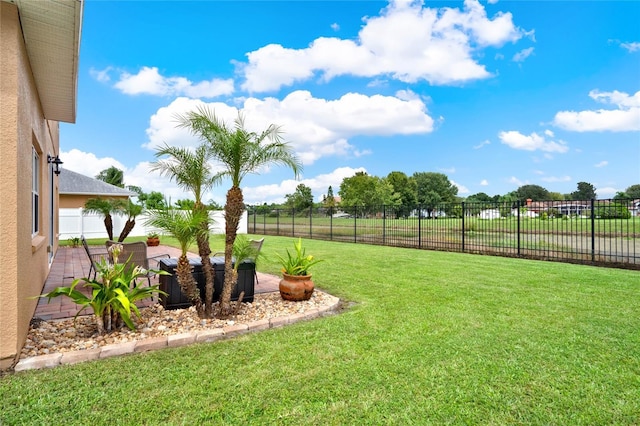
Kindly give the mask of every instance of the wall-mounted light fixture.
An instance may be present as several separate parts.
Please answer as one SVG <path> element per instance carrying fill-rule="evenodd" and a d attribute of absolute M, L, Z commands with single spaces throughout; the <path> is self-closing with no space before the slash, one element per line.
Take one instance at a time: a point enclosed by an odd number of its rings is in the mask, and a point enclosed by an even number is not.
<path fill-rule="evenodd" d="M 50 155 L 48 155 L 48 163 L 53 164 L 55 165 L 54 173 L 59 176 L 60 172 L 59 166 L 63 163 L 57 155 L 54 157 Z"/>

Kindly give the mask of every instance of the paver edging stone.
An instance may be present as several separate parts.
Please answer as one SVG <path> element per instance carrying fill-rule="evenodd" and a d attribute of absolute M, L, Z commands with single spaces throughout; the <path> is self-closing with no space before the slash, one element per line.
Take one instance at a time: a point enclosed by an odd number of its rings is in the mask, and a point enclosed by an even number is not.
<path fill-rule="evenodd" d="M 14 370 L 16 372 L 34 369 L 50 368 L 65 364 L 72 364 L 132 353 L 187 345 L 197 342 L 210 342 L 250 332 L 264 330 L 268 328 L 275 328 L 306 319 L 313 319 L 336 310 L 339 305 L 339 298 L 334 298 L 335 300 L 332 304 L 318 308 L 311 309 L 307 312 L 269 319 L 259 320 L 246 324 L 236 324 L 217 329 L 207 330 L 195 333 L 188 333 L 144 339 L 106 345 L 100 348 L 40 355 L 23 359 L 15 365 Z"/>

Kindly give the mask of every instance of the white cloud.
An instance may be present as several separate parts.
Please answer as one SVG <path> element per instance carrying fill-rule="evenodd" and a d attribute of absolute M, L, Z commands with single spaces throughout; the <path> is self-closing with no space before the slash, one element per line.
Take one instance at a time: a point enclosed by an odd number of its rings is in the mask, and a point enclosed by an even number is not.
<path fill-rule="evenodd" d="M 439 168 L 439 169 L 441 172 L 450 174 L 454 174 L 456 171 L 455 167 L 452 167 L 448 168 Z"/>
<path fill-rule="evenodd" d="M 294 91 L 281 100 L 274 98 L 246 98 L 239 109 L 220 102 L 207 103 L 209 107 L 215 111 L 217 116 L 231 125 L 239 110 L 245 115 L 247 130 L 260 131 L 272 123 L 280 124 L 284 132 L 284 139 L 290 143 L 304 164 L 310 164 L 322 157 L 333 156 L 360 156 L 370 154 L 370 149 L 359 150 L 350 144 L 348 139 L 356 135 L 372 135 L 381 136 L 423 134 L 433 131 L 433 120 L 428 114 L 424 102 L 414 95 L 411 100 L 405 92 L 406 101 L 395 97 L 378 95 L 368 96 L 355 93 L 347 93 L 338 99 L 330 100 L 315 98 L 307 91 Z M 176 113 L 182 114 L 204 103 L 198 100 L 178 98 L 169 105 L 158 110 L 151 118 L 147 133 L 149 140 L 145 147 L 153 149 L 165 143 L 176 146 L 196 146 L 199 142 L 184 129 L 176 129 L 174 118 Z"/>
<path fill-rule="evenodd" d="M 60 153 L 60 157 L 63 162 L 62 168 L 76 172 L 90 177 L 94 177 L 101 171 L 113 166 L 124 171 L 125 166 L 117 160 L 111 157 L 98 158 L 92 153 L 87 153 L 74 148 L 69 151 Z"/>
<path fill-rule="evenodd" d="M 96 80 L 102 83 L 105 83 L 110 81 L 110 77 L 109 73 L 114 69 L 112 67 L 108 67 L 103 70 L 96 70 L 95 68 L 91 67 L 89 71 L 91 77 L 92 77 Z"/>
<path fill-rule="evenodd" d="M 534 132 L 527 136 L 517 131 L 502 131 L 498 135 L 502 143 L 505 144 L 514 149 L 530 151 L 534 151 L 539 150 L 545 152 L 565 153 L 569 149 L 565 142 L 561 140 L 548 140 L 544 137 Z"/>
<path fill-rule="evenodd" d="M 617 91 L 609 92 L 601 92 L 594 90 L 588 94 L 591 98 L 598 102 L 615 106 L 618 109 L 603 109 L 579 111 L 561 111 L 555 114 L 554 125 L 570 131 L 584 132 L 599 131 L 611 131 L 615 132 L 626 131 L 640 131 L 640 90 L 632 96 L 626 93 Z"/>
<path fill-rule="evenodd" d="M 491 142 L 489 140 L 485 140 L 478 145 L 473 146 L 474 149 L 479 149 L 485 146 L 485 145 L 489 145 Z"/>
<path fill-rule="evenodd" d="M 522 181 L 513 176 L 506 181 L 519 187 L 525 184 L 526 183 Z"/>
<path fill-rule="evenodd" d="M 299 180 L 295 180 L 291 179 L 282 181 L 278 184 L 264 185 L 253 187 L 242 187 L 245 203 L 249 204 L 280 203 L 285 202 L 285 195 L 295 192 L 296 188 L 299 184 L 303 184 L 311 188 L 315 200 L 320 201 L 323 194 L 326 194 L 328 187 L 332 186 L 335 195 L 337 195 L 340 185 L 344 178 L 353 176 L 358 172 L 366 172 L 366 169 L 362 167 L 358 168 L 343 167 L 333 170 L 331 173 L 319 175 L 315 177 Z"/>
<path fill-rule="evenodd" d="M 463 8 L 423 8 L 422 2 L 404 1 L 390 1 L 379 16 L 364 18 L 364 24 L 356 40 L 324 37 L 315 39 L 305 49 L 290 49 L 277 44 L 270 44 L 246 54 L 248 62 L 236 64 L 246 80 L 242 85 L 243 89 L 253 93 L 271 91 L 311 78 L 318 73 L 325 81 L 341 75 L 350 75 L 371 78 L 387 75 L 404 82 L 428 81 L 432 84 L 452 84 L 491 77 L 491 73 L 474 58 L 473 54 L 481 55 L 482 49 L 489 46 L 499 47 L 508 42 L 515 42 L 525 33 L 513 24 L 511 14 L 499 12 L 489 19 L 484 8 L 477 0 L 466 0 Z"/>
<path fill-rule="evenodd" d="M 515 62 L 523 62 L 533 53 L 534 49 L 533 47 L 532 47 L 521 50 L 514 55 L 512 60 Z"/>
<path fill-rule="evenodd" d="M 467 194 L 470 192 L 468 188 L 463 185 L 451 180 L 451 183 L 458 188 L 458 194 Z"/>
<path fill-rule="evenodd" d="M 564 182 L 570 182 L 572 177 L 568 176 L 560 176 L 562 177 L 548 176 L 550 177 L 544 177 L 539 179 L 542 181 L 551 183 Z"/>
<path fill-rule="evenodd" d="M 132 74 L 125 72 L 121 73 L 119 81 L 113 86 L 124 93 L 131 95 L 146 94 L 160 96 L 186 96 L 194 98 L 212 98 L 233 93 L 234 89 L 234 84 L 232 79 L 215 79 L 194 83 L 183 77 L 165 77 L 160 74 L 157 67 L 142 67 L 137 74 Z"/>
<path fill-rule="evenodd" d="M 340 29 L 340 25 L 338 23 L 335 23 L 331 24 L 331 29 L 334 31 L 339 31 Z"/>
<path fill-rule="evenodd" d="M 60 156 L 64 163 L 62 167 L 93 178 L 101 171 L 113 166 L 123 171 L 125 185 L 139 186 L 145 192 L 157 191 L 174 201 L 180 199 L 193 199 L 193 195 L 180 188 L 170 179 L 150 170 L 150 162 L 140 162 L 132 168 L 127 168 L 120 162 L 110 157 L 98 158 L 92 153 L 83 152 L 77 149 L 73 149 L 67 152 L 61 152 Z M 358 172 L 367 172 L 363 167 L 357 168 L 343 167 L 336 169 L 329 173 L 300 180 L 289 179 L 276 184 L 253 187 L 243 187 L 244 200 L 247 204 L 280 203 L 285 201 L 285 195 L 293 193 L 298 185 L 302 183 L 311 188 L 315 199 L 319 201 L 324 193 L 326 194 L 328 187 L 332 186 L 336 195 L 344 178 L 353 176 Z M 224 205 L 224 191 L 214 187 L 213 191 L 202 195 L 205 200 L 213 199 Z"/>
<path fill-rule="evenodd" d="M 481 179 L 480 185 L 483 186 L 488 186 L 489 184 L 488 180 L 484 179 L 482 181 Z"/>
<path fill-rule="evenodd" d="M 602 161 L 594 165 L 594 167 L 599 168 L 600 168 L 604 167 L 608 165 L 608 161 L 604 160 L 606 161 Z"/>
<path fill-rule="evenodd" d="M 621 43 L 620 46 L 625 49 L 629 51 L 629 52 L 633 52 L 640 51 L 640 42 L 630 42 L 628 43 Z"/>
<path fill-rule="evenodd" d="M 597 195 L 599 199 L 613 198 L 616 194 L 616 193 L 621 191 L 622 190 L 611 187 L 605 187 L 601 188 L 597 188 Z"/>

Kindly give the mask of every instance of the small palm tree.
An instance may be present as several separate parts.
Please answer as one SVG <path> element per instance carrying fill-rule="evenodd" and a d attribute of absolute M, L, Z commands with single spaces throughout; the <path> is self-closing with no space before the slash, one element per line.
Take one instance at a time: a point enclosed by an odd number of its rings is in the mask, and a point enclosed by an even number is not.
<path fill-rule="evenodd" d="M 232 186 L 227 192 L 225 210 L 225 278 L 222 294 L 220 298 L 219 315 L 224 317 L 231 314 L 231 294 L 237 282 L 237 273 L 232 266 L 233 248 L 240 219 L 244 210 L 243 194 L 240 187 L 243 177 L 250 173 L 258 173 L 261 168 L 273 164 L 289 166 L 297 177 L 302 168 L 300 161 L 294 154 L 290 146 L 282 141 L 281 128 L 272 124 L 259 134 L 245 129 L 243 116 L 239 114 L 232 129 L 216 117 L 214 111 L 202 105 L 195 110 L 177 117 L 178 127 L 186 128 L 194 135 L 207 142 L 211 155 L 220 162 L 223 170 L 214 175 L 214 180 L 218 181 L 224 178 L 230 178 Z"/>
<path fill-rule="evenodd" d="M 128 235 L 135 226 L 135 218 L 142 213 L 142 206 L 134 203 L 129 199 L 128 202 L 123 202 L 121 208 L 122 212 L 127 215 L 127 220 L 122 230 L 118 239 L 118 242 L 123 242 Z"/>
<path fill-rule="evenodd" d="M 213 178 L 209 164 L 211 157 L 210 153 L 206 146 L 202 145 L 193 150 L 186 148 L 170 146 L 166 144 L 156 151 L 156 158 L 164 157 L 151 165 L 151 170 L 157 171 L 175 181 L 181 187 L 193 193 L 195 200 L 193 212 L 203 216 L 201 223 L 201 231 L 196 238 L 203 271 L 205 278 L 205 314 L 207 318 L 213 318 L 214 271 L 210 261 L 211 251 L 209 241 L 209 220 L 207 207 L 202 201 L 202 194 L 213 186 Z"/>
<path fill-rule="evenodd" d="M 145 224 L 154 228 L 160 229 L 165 233 L 177 239 L 180 245 L 181 252 L 176 269 L 176 273 L 181 290 L 195 308 L 197 313 L 200 318 L 205 318 L 205 310 L 197 284 L 192 274 L 192 269 L 187 256 L 188 248 L 198 237 L 203 231 L 202 224 L 207 218 L 206 212 L 196 211 L 184 211 L 171 209 L 170 207 L 164 207 L 163 209 L 149 211 L 149 216 Z M 169 203 L 164 203 L 169 206 Z"/>
<path fill-rule="evenodd" d="M 120 211 L 121 207 L 119 201 L 114 199 L 104 199 L 99 197 L 97 198 L 91 198 L 86 201 L 83 211 L 84 212 L 101 214 L 104 218 L 104 223 L 109 239 L 113 241 L 113 226 L 112 213 L 116 213 Z"/>

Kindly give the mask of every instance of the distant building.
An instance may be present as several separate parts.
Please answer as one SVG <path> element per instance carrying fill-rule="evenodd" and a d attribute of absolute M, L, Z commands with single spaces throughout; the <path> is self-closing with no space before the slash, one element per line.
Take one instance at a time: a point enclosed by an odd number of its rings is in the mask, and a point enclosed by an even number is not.
<path fill-rule="evenodd" d="M 60 197 L 59 208 L 82 208 L 88 199 L 93 198 L 103 198 L 127 200 L 129 197 L 138 195 L 136 193 L 84 175 L 66 169 L 62 169 L 59 176 L 59 193 Z"/>

